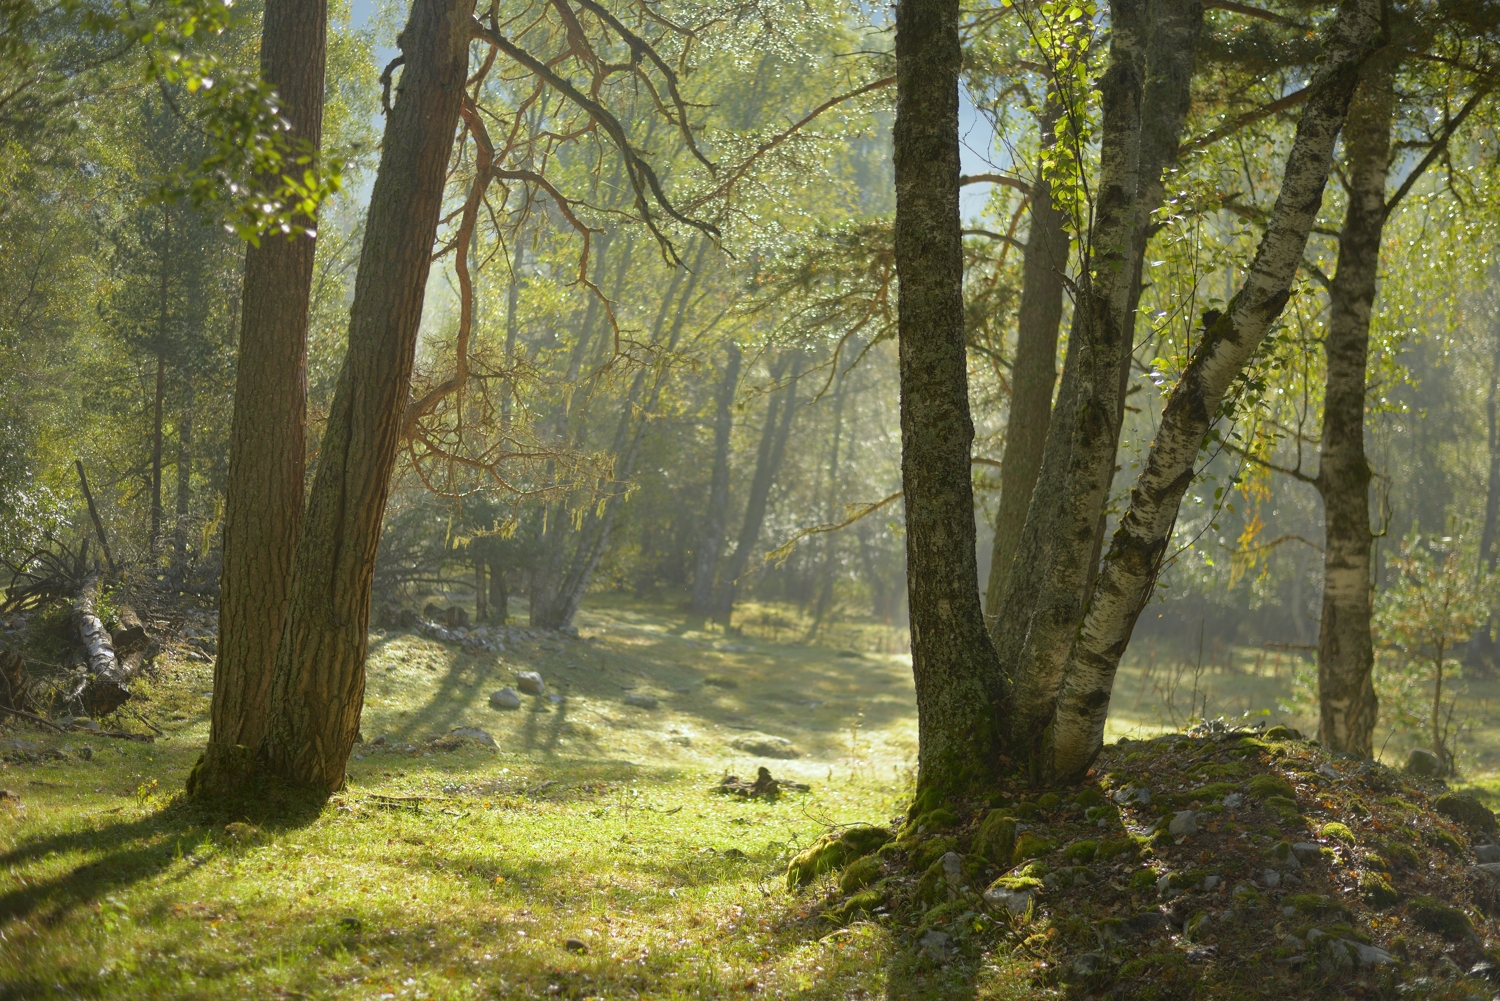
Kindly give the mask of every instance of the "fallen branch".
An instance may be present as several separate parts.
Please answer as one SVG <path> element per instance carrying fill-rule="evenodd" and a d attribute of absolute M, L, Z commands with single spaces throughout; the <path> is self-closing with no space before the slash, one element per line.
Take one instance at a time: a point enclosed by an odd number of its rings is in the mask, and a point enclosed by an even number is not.
<path fill-rule="evenodd" d="M 85 579 L 72 613 L 74 631 L 86 649 L 88 662 L 86 680 L 73 694 L 91 716 L 106 714 L 115 710 L 130 698 L 129 680 L 122 668 L 115 651 L 111 637 L 96 612 L 99 584 L 98 574 L 89 574 Z"/>

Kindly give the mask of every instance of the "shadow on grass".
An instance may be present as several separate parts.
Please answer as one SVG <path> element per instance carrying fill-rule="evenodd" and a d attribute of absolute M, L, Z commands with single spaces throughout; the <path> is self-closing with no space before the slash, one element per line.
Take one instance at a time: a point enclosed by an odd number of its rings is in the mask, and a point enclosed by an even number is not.
<path fill-rule="evenodd" d="M 319 816 L 327 797 L 301 792 L 278 792 L 259 799 L 205 807 L 178 797 L 160 810 L 138 819 L 26 839 L 0 856 L 0 868 L 11 869 L 55 855 L 86 853 L 87 860 L 58 875 L 26 880 L 18 887 L 0 895 L 0 924 L 37 917 L 47 924 L 57 923 L 77 907 L 89 905 L 115 890 L 159 875 L 181 857 L 182 846 L 200 843 L 207 836 L 227 823 L 247 820 L 269 835 L 306 827 Z"/>

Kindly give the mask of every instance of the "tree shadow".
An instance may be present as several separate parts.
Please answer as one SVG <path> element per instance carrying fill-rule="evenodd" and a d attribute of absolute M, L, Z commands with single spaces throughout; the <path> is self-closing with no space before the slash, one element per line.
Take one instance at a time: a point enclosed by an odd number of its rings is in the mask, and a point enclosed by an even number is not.
<path fill-rule="evenodd" d="M 218 831 L 218 841 L 224 841 L 223 824 L 247 820 L 265 836 L 306 827 L 320 815 L 327 796 L 308 792 L 279 790 L 260 798 L 206 807 L 178 797 L 159 810 L 137 819 L 25 839 L 0 856 L 0 868 L 9 869 L 56 855 L 85 852 L 87 860 L 55 876 L 25 880 L 21 885 L 0 895 L 0 926 L 13 921 L 37 918 L 47 924 L 55 924 L 79 906 L 86 906 L 122 887 L 158 876 L 182 857 L 185 846 L 198 845 Z"/>

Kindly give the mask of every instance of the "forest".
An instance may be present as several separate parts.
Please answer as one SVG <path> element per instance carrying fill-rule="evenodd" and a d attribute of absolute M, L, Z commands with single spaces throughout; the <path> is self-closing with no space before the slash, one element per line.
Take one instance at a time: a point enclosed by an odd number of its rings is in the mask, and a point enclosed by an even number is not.
<path fill-rule="evenodd" d="M 1500 4 L 1492 0 L 899 0 L 888 6 L 801 0 L 0 0 L 0 998 L 620 998 L 933 999 L 1486 998 L 1500 987 L 1500 495 Z"/>

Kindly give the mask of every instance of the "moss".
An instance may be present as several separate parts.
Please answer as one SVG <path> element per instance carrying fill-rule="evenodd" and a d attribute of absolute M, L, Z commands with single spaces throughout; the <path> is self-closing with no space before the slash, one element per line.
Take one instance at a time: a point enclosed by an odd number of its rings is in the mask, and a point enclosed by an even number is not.
<path fill-rule="evenodd" d="M 1061 798 L 1056 792 L 1048 792 L 1037 798 L 1036 803 L 1039 808 L 1047 813 L 1056 810 L 1061 804 Z"/>
<path fill-rule="evenodd" d="M 908 850 L 912 868 L 916 870 L 925 870 L 947 853 L 957 848 L 957 838 L 951 837 L 928 837 L 910 846 Z"/>
<path fill-rule="evenodd" d="M 1468 938 L 1474 935 L 1472 923 L 1464 912 L 1432 897 L 1422 897 L 1412 900 L 1409 906 L 1409 912 L 1412 919 L 1419 927 L 1453 940 Z"/>
<path fill-rule="evenodd" d="M 1160 874 L 1149 868 L 1144 868 L 1134 873 L 1129 882 L 1130 889 L 1137 891 L 1145 891 L 1155 887 Z"/>
<path fill-rule="evenodd" d="M 852 894 L 866 887 L 878 878 L 881 868 L 881 861 L 876 855 L 869 855 L 855 861 L 846 868 L 840 879 L 839 887 L 843 893 Z"/>
<path fill-rule="evenodd" d="M 1421 866 L 1421 859 L 1418 853 L 1409 846 L 1393 840 L 1377 842 L 1379 854 L 1397 868 L 1415 870 Z"/>
<path fill-rule="evenodd" d="M 1015 863 L 1049 854 L 1056 848 L 1055 844 L 1050 840 L 1030 830 L 1021 834 L 1017 840 L 1014 848 L 1012 858 Z"/>
<path fill-rule="evenodd" d="M 945 807 L 940 807 L 917 817 L 913 823 L 916 829 L 930 832 L 953 827 L 958 821 L 958 815 L 952 809 Z"/>
<path fill-rule="evenodd" d="M 1320 828 L 1320 835 L 1331 840 L 1335 840 L 1352 847 L 1356 844 L 1356 839 L 1351 829 L 1345 824 L 1338 822 L 1327 822 Z"/>
<path fill-rule="evenodd" d="M 1459 839 L 1449 832 L 1440 828 L 1436 828 L 1426 833 L 1427 841 L 1450 856 L 1459 857 L 1465 852 L 1463 846 Z"/>
<path fill-rule="evenodd" d="M 1075 863 L 1086 865 L 1093 861 L 1096 856 L 1098 848 L 1098 841 L 1090 839 L 1084 839 L 1071 844 L 1064 849 L 1064 857 Z"/>
<path fill-rule="evenodd" d="M 1074 798 L 1074 805 L 1080 808 L 1086 809 L 1100 805 L 1105 801 L 1101 792 L 1097 789 L 1089 787 L 1081 790 Z"/>
<path fill-rule="evenodd" d="M 1263 735 L 1264 739 L 1276 741 L 1282 741 L 1294 739 L 1294 731 L 1283 725 L 1276 725 L 1266 730 Z"/>
<path fill-rule="evenodd" d="M 1496 830 L 1497 825 L 1495 815 L 1477 800 L 1467 796 L 1445 793 L 1434 800 L 1432 806 L 1435 811 L 1473 830 L 1489 832 Z"/>
<path fill-rule="evenodd" d="M 991 889 L 1002 889 L 1010 891 L 1039 890 L 1045 885 L 1040 879 L 1029 877 L 1012 875 L 999 877 L 990 885 Z"/>
<path fill-rule="evenodd" d="M 1248 788 L 1251 795 L 1263 799 L 1274 797 L 1282 797 L 1294 800 L 1296 795 L 1294 787 L 1282 776 L 1267 773 L 1255 776 L 1249 783 Z"/>
<path fill-rule="evenodd" d="M 1281 822 L 1291 824 L 1296 823 L 1302 820 L 1302 816 L 1295 800 L 1279 796 L 1272 796 L 1263 800 L 1263 806 L 1277 816 Z"/>
<path fill-rule="evenodd" d="M 1033 860 L 1015 871 L 1011 875 L 1024 878 L 1043 879 L 1050 871 L 1049 865 L 1040 860 Z"/>
<path fill-rule="evenodd" d="M 1022 820 L 1030 821 L 1038 819 L 1041 814 L 1041 810 L 1037 804 L 1033 802 L 1020 802 L 1013 807 L 1012 811 L 1016 817 Z"/>
<path fill-rule="evenodd" d="M 931 864 L 923 873 L 918 882 L 916 890 L 916 898 L 925 905 L 932 905 L 946 898 L 946 876 L 941 860 Z"/>
<path fill-rule="evenodd" d="M 1099 842 L 1096 852 L 1096 860 L 1103 861 L 1108 861 L 1120 856 L 1134 853 L 1137 849 L 1137 845 L 1134 839 L 1129 837 L 1121 839 L 1104 839 Z"/>
<path fill-rule="evenodd" d="M 830 831 L 789 862 L 786 874 L 786 885 L 790 891 L 810 883 L 822 874 L 840 869 L 884 846 L 893 836 L 886 828 L 861 826 L 851 828 L 836 834 Z"/>
<path fill-rule="evenodd" d="M 1381 909 L 1392 906 L 1399 900 L 1400 896 L 1391 883 L 1379 874 L 1372 872 L 1362 873 L 1359 882 L 1359 891 L 1364 900 L 1372 906 Z"/>
<path fill-rule="evenodd" d="M 972 852 L 998 865 L 1003 866 L 1010 864 L 1014 853 L 1017 821 L 1006 811 L 997 809 L 989 812 L 981 823 L 971 845 Z"/>
<path fill-rule="evenodd" d="M 847 923 L 861 917 L 870 915 L 885 904 L 885 894 L 879 890 L 872 889 L 860 892 L 848 898 L 843 904 L 827 913 L 830 917 L 834 917 L 841 923 Z"/>
<path fill-rule="evenodd" d="M 1377 853 L 1372 852 L 1365 855 L 1360 862 L 1368 869 L 1384 873 L 1389 873 L 1392 867 L 1385 857 Z"/>

